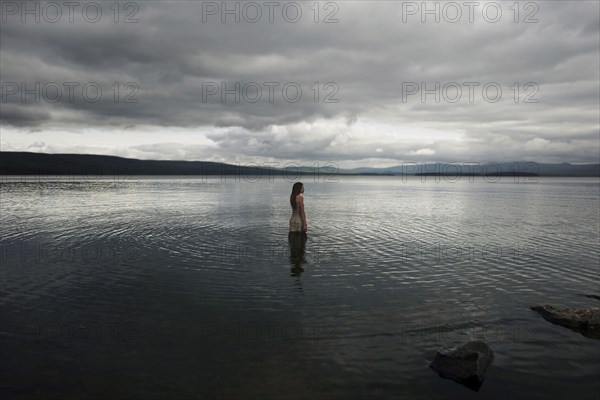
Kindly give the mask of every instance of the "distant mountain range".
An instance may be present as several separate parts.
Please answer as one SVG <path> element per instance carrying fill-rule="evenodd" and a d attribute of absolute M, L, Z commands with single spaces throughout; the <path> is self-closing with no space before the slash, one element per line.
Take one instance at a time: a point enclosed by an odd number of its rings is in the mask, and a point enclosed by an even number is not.
<path fill-rule="evenodd" d="M 317 168 L 308 166 L 290 167 L 286 169 L 272 168 L 267 165 L 236 165 L 221 163 L 197 161 L 138 160 L 113 156 L 78 154 L 54 154 L 23 152 L 0 152 L 0 175 L 81 175 L 93 177 L 105 176 L 146 175 L 267 175 L 272 176 L 286 173 L 292 178 L 296 173 L 330 175 L 336 174 L 353 175 L 407 175 L 482 176 L 552 176 L 575 177 L 600 177 L 600 164 L 540 163 L 523 161 L 496 163 L 491 162 L 474 165 L 445 163 L 409 163 L 387 168 L 373 168 L 365 167 L 349 169 L 338 169 L 334 163 Z"/>

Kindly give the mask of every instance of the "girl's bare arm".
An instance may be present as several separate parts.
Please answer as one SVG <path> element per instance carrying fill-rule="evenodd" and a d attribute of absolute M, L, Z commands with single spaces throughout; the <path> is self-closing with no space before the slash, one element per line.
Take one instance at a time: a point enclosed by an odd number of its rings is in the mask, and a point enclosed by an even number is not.
<path fill-rule="evenodd" d="M 301 197 L 299 197 L 299 209 L 302 221 L 302 223 L 303 227 L 307 227 L 307 224 L 305 212 L 303 198 Z"/>

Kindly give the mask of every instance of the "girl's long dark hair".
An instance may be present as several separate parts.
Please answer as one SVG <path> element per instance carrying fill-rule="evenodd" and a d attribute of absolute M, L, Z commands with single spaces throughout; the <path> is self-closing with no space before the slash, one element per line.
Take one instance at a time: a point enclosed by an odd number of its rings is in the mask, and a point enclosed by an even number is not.
<path fill-rule="evenodd" d="M 301 191 L 303 184 L 302 182 L 297 182 L 293 185 L 292 192 L 290 198 L 290 203 L 292 207 L 292 209 L 295 207 L 296 203 L 296 197 Z"/>

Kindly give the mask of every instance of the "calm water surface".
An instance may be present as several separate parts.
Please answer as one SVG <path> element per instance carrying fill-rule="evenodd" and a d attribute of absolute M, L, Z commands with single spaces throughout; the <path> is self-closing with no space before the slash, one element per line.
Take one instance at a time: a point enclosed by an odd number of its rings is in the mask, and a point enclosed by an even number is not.
<path fill-rule="evenodd" d="M 599 179 L 552 178 L 516 183 L 512 177 L 492 183 L 479 179 L 454 182 L 386 177 L 346 177 L 334 182 L 305 177 L 305 201 L 309 230 L 307 237 L 288 238 L 289 200 L 292 182 L 280 179 L 251 182 L 236 179 L 132 178 L 119 181 L 69 178 L 1 182 L 1 371 L 0 393 L 5 398 L 110 398 L 377 399 L 400 398 L 447 399 L 553 399 L 566 398 L 597 399 L 600 388 L 600 342 L 545 321 L 528 307 L 542 302 L 562 306 L 598 306 L 598 302 L 581 294 L 600 294 L 599 217 Z M 479 393 L 440 377 L 428 366 L 439 347 L 484 339 L 496 354 Z"/>

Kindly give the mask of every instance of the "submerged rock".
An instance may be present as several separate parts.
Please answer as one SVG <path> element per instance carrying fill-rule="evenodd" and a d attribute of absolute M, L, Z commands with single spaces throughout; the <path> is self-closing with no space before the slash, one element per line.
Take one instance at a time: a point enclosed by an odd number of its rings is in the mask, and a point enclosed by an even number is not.
<path fill-rule="evenodd" d="M 587 337 L 596 339 L 600 339 L 600 308 L 595 307 L 589 308 L 567 308 L 561 309 L 548 305 L 540 305 L 531 307 L 531 309 L 540 313 L 544 319 L 554 324 L 569 328 L 578 332 Z"/>
<path fill-rule="evenodd" d="M 490 364 L 492 363 L 494 356 L 492 349 L 483 341 L 471 341 L 459 347 L 453 347 L 440 349 L 436 354 L 434 359 L 430 365 L 439 375 L 445 378 L 451 379 L 462 384 L 471 389 L 477 391 L 483 382 L 485 373 Z"/>

